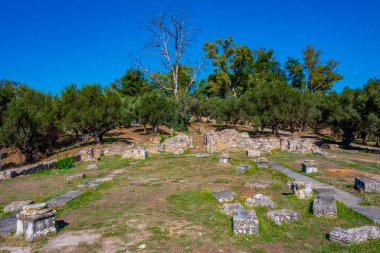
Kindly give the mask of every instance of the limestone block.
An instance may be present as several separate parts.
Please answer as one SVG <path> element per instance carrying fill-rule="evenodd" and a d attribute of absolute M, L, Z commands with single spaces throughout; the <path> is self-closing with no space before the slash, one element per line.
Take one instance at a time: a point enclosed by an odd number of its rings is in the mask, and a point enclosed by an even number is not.
<path fill-rule="evenodd" d="M 237 167 L 236 168 L 236 173 L 243 174 L 248 170 L 251 166 L 247 164 L 242 164 L 244 165 L 241 165 Z"/>
<path fill-rule="evenodd" d="M 336 199 L 334 190 L 321 190 L 315 198 L 313 202 L 313 214 L 318 217 L 336 217 L 337 215 L 337 210 Z"/>
<path fill-rule="evenodd" d="M 225 154 L 221 154 L 219 158 L 220 158 L 219 162 L 222 164 L 229 164 L 230 157 L 228 156 L 230 155 Z"/>
<path fill-rule="evenodd" d="M 247 152 L 246 153 L 248 157 L 252 157 L 255 158 L 260 157 L 261 153 L 260 154 L 260 150 L 257 150 L 249 149 L 245 151 Z"/>
<path fill-rule="evenodd" d="M 361 190 L 365 192 L 380 192 L 380 180 L 375 179 L 371 178 L 366 178 L 356 177 L 355 180 L 355 187 L 357 190 Z"/>
<path fill-rule="evenodd" d="M 48 207 L 46 203 L 38 203 L 40 204 L 35 204 L 24 206 L 22 211 L 17 215 L 16 236 L 24 236 L 25 240 L 29 241 L 33 241 L 37 238 L 45 236 L 51 233 L 56 232 L 55 219 L 55 211 Z"/>
<path fill-rule="evenodd" d="M 255 210 L 242 210 L 238 212 L 238 214 L 233 215 L 233 228 L 234 234 L 241 235 L 258 235 L 259 233 L 259 221 L 256 214 Z"/>
<path fill-rule="evenodd" d="M 293 182 L 288 182 L 287 185 L 297 197 L 297 198 L 302 199 L 307 199 L 312 197 L 313 195 L 313 189 L 311 184 L 310 183 L 306 183 L 299 181 L 291 181 Z"/>
<path fill-rule="evenodd" d="M 295 222 L 295 221 L 299 220 L 300 216 L 300 214 L 294 211 L 286 209 L 280 209 L 282 210 L 277 210 L 268 212 L 267 214 L 267 218 L 271 220 L 277 225 L 281 225 L 287 223 Z"/>
<path fill-rule="evenodd" d="M 247 198 L 245 203 L 246 205 L 251 207 L 264 206 L 270 208 L 275 208 L 275 205 L 271 199 L 271 198 L 262 194 L 256 194 L 251 198 Z"/>
<path fill-rule="evenodd" d="M 264 189 L 268 187 L 271 183 L 271 182 L 266 181 L 262 180 L 258 180 L 254 179 L 255 180 L 252 180 L 248 182 L 244 185 L 244 187 L 249 188 L 253 188 Z"/>
<path fill-rule="evenodd" d="M 29 205 L 34 203 L 35 202 L 31 200 L 27 200 L 25 201 L 16 201 L 12 202 L 6 206 L 4 208 L 4 212 L 8 212 L 21 211 L 24 206 Z"/>
<path fill-rule="evenodd" d="M 313 160 L 305 160 L 302 164 L 302 172 L 304 172 L 308 174 L 313 173 L 317 173 L 318 171 L 318 169 L 315 161 Z"/>
<path fill-rule="evenodd" d="M 212 192 L 212 193 L 215 198 L 219 203 L 232 202 L 234 199 L 236 195 L 237 194 L 233 192 L 228 190 L 225 190 L 217 192 Z"/>
<path fill-rule="evenodd" d="M 363 243 L 369 240 L 370 239 L 379 239 L 380 237 L 380 228 L 376 226 L 363 226 L 357 228 L 345 229 L 338 227 L 333 228 L 331 232 L 329 234 L 329 240 L 339 242 L 343 244 L 347 244 L 348 245 L 354 243 L 358 244 L 359 243 Z"/>
<path fill-rule="evenodd" d="M 130 159 L 145 160 L 148 156 L 148 151 L 143 147 L 137 147 L 133 148 L 130 148 L 125 150 L 122 156 L 123 159 Z"/>
<path fill-rule="evenodd" d="M 222 207 L 222 211 L 223 213 L 231 216 L 237 214 L 238 214 L 239 211 L 244 210 L 244 207 L 239 203 L 224 203 Z"/>

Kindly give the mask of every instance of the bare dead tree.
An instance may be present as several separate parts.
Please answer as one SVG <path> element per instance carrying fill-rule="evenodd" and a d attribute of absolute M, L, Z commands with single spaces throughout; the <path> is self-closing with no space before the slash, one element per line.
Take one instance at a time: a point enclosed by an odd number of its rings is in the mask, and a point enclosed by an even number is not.
<path fill-rule="evenodd" d="M 151 37 L 144 50 L 147 55 L 151 55 L 159 57 L 164 68 L 168 70 L 171 74 L 171 84 L 164 83 L 160 78 L 159 73 L 153 72 L 140 61 L 138 63 L 140 69 L 146 73 L 151 80 L 160 88 L 164 90 L 173 92 L 176 99 L 178 101 L 179 87 L 183 85 L 187 93 L 189 87 L 194 83 L 197 74 L 203 66 L 203 62 L 192 68 L 192 71 L 189 83 L 183 84 L 179 84 L 179 77 L 180 67 L 183 63 L 185 59 L 185 53 L 187 48 L 196 35 L 196 29 L 187 22 L 187 16 L 185 11 L 182 10 L 178 12 L 167 12 L 161 11 L 159 15 L 154 18 L 147 24 L 143 24 L 143 28 L 149 33 Z"/>

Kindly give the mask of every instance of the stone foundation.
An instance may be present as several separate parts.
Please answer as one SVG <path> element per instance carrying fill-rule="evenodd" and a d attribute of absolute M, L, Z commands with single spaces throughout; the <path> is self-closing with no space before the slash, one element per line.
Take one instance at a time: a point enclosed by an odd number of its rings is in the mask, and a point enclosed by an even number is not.
<path fill-rule="evenodd" d="M 307 199 L 312 197 L 313 195 L 313 189 L 311 184 L 298 181 L 291 181 L 293 182 L 288 182 L 287 185 L 297 197 L 297 198 L 302 199 Z"/>
<path fill-rule="evenodd" d="M 335 195 L 335 191 L 333 190 L 320 190 L 320 191 L 313 201 L 313 214 L 318 217 L 326 217 L 333 218 L 337 216 L 337 208 Z"/>
<path fill-rule="evenodd" d="M 277 225 L 281 225 L 287 223 L 295 222 L 295 221 L 299 220 L 300 216 L 300 214 L 294 211 L 285 209 L 280 209 L 282 210 L 277 210 L 268 212 L 267 214 L 267 218 L 271 220 Z"/>

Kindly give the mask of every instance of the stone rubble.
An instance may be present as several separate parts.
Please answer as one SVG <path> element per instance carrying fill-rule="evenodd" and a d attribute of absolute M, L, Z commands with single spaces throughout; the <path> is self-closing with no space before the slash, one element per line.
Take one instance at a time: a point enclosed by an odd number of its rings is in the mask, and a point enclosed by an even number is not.
<path fill-rule="evenodd" d="M 333 189 L 329 190 L 319 190 L 319 191 L 313 202 L 313 214 L 318 217 L 326 217 L 333 218 L 337 216 L 337 208 L 336 201 L 335 192 Z"/>
<path fill-rule="evenodd" d="M 371 178 L 366 178 L 356 177 L 355 180 L 355 189 L 360 190 L 366 192 L 380 192 L 380 180 L 375 179 Z"/>
<path fill-rule="evenodd" d="M 294 211 L 286 209 L 279 209 L 281 210 L 269 211 L 267 214 L 267 218 L 271 220 L 277 225 L 282 225 L 287 223 L 291 223 L 296 221 L 299 220 L 300 216 L 300 214 Z"/>
<path fill-rule="evenodd" d="M 55 216 L 56 212 L 48 207 L 46 203 L 40 203 L 24 206 L 23 209 L 17 216 L 16 236 L 24 236 L 25 240 L 29 241 L 33 241 L 37 238 L 45 236 L 49 234 L 57 231 L 55 224 Z"/>
<path fill-rule="evenodd" d="M 307 174 L 313 173 L 317 173 L 318 171 L 318 167 L 317 169 L 316 162 L 313 160 L 306 160 L 302 163 L 301 167 L 302 165 L 302 172 L 305 172 Z"/>
<path fill-rule="evenodd" d="M 179 134 L 171 138 L 167 139 L 161 144 L 160 149 L 163 152 L 178 154 L 182 154 L 186 149 L 193 148 L 193 142 L 192 138 L 183 133 L 179 133 Z"/>
<path fill-rule="evenodd" d="M 275 205 L 271 199 L 271 198 L 262 194 L 256 194 L 251 198 L 247 198 L 245 203 L 246 205 L 251 207 L 264 206 L 271 209 L 275 208 Z"/>
<path fill-rule="evenodd" d="M 236 173 L 243 174 L 248 170 L 251 166 L 247 164 L 243 164 L 237 167 L 236 168 Z"/>
<path fill-rule="evenodd" d="M 357 243 L 355 244 L 363 243 L 371 239 L 379 239 L 380 237 L 380 228 L 376 226 L 362 226 L 362 227 L 347 229 L 342 228 L 338 227 L 333 228 L 331 232 L 329 234 L 329 240 L 339 242 L 343 244 L 350 245 L 348 244 Z"/>
<path fill-rule="evenodd" d="M 258 180 L 254 179 L 255 180 L 252 180 L 248 182 L 244 185 L 244 187 L 249 188 L 253 188 L 264 189 L 268 187 L 271 183 L 271 182 L 266 181 L 262 180 Z"/>
<path fill-rule="evenodd" d="M 237 214 L 233 215 L 233 228 L 234 234 L 241 235 L 258 235 L 259 233 L 259 221 L 256 214 L 255 210 L 242 210 L 237 213 Z"/>
<path fill-rule="evenodd" d="M 239 203 L 224 203 L 222 207 L 222 213 L 232 216 L 236 214 L 238 214 L 239 211 L 244 210 L 244 207 Z"/>
<path fill-rule="evenodd" d="M 311 184 L 310 183 L 306 183 L 299 181 L 291 181 L 293 182 L 288 182 L 287 185 L 297 197 L 297 198 L 302 199 L 307 199 L 312 197 L 313 195 L 313 189 Z"/>
<path fill-rule="evenodd" d="M 212 194 L 216 200 L 220 203 L 232 202 L 234 199 L 236 195 L 237 194 L 229 190 L 222 190 L 224 191 L 212 192 Z"/>
<path fill-rule="evenodd" d="M 6 206 L 4 208 L 4 212 L 13 212 L 22 210 L 24 206 L 29 205 L 34 203 L 34 201 L 32 200 L 26 200 L 24 201 L 16 201 L 12 202 Z"/>

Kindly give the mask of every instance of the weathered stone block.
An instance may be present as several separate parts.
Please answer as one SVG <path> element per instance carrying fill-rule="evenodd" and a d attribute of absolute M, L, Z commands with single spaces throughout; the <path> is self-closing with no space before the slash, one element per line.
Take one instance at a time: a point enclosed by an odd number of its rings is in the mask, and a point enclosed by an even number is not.
<path fill-rule="evenodd" d="M 245 164 L 238 166 L 236 169 L 236 173 L 244 174 L 251 166 L 247 164 Z"/>
<path fill-rule="evenodd" d="M 25 201 L 16 201 L 12 202 L 6 206 L 4 208 L 4 212 L 13 212 L 22 210 L 23 207 L 27 205 L 33 204 L 35 202 L 31 200 L 27 200 Z"/>
<path fill-rule="evenodd" d="M 294 211 L 286 209 L 280 209 L 282 210 L 277 210 L 268 212 L 267 214 L 267 218 L 271 220 L 277 225 L 281 225 L 287 223 L 295 222 L 295 221 L 299 220 L 300 216 L 300 214 Z"/>
<path fill-rule="evenodd" d="M 299 181 L 291 181 L 293 182 L 288 182 L 287 185 L 292 191 L 299 199 L 307 199 L 312 197 L 313 195 L 313 189 L 311 184 L 310 183 L 306 183 Z"/>
<path fill-rule="evenodd" d="M 256 194 L 251 198 L 247 198 L 245 203 L 246 205 L 251 207 L 264 206 L 270 208 L 274 208 L 275 206 L 275 205 L 271 199 L 271 198 L 262 194 Z"/>
<path fill-rule="evenodd" d="M 205 158 L 210 157 L 210 154 L 206 153 L 199 153 L 195 155 L 197 158 Z"/>
<path fill-rule="evenodd" d="M 17 225 L 16 236 L 24 235 L 25 240 L 29 241 L 33 241 L 37 238 L 45 236 L 50 233 L 57 231 L 55 225 L 55 211 L 48 207 L 46 203 L 38 203 L 40 204 L 35 204 L 24 206 L 22 211 L 17 215 Z"/>
<path fill-rule="evenodd" d="M 92 181 L 88 182 L 78 185 L 79 188 L 95 188 L 101 184 L 103 182 L 97 181 Z"/>
<path fill-rule="evenodd" d="M 252 157 L 255 158 L 260 157 L 261 153 L 260 154 L 260 150 L 254 150 L 248 149 L 250 150 L 246 150 L 246 153 L 248 157 Z"/>
<path fill-rule="evenodd" d="M 82 179 L 86 176 L 85 175 L 84 173 L 80 173 L 76 174 L 68 175 L 66 178 L 67 181 L 70 182 L 80 179 Z"/>
<path fill-rule="evenodd" d="M 98 165 L 96 164 L 89 164 L 87 167 L 88 170 L 97 169 L 98 169 Z"/>
<path fill-rule="evenodd" d="M 75 191 L 69 191 L 61 195 L 47 201 L 46 203 L 48 207 L 52 208 L 56 208 L 61 207 L 65 205 L 70 201 L 78 197 L 84 193 L 85 192 L 77 190 Z"/>
<path fill-rule="evenodd" d="M 380 237 L 380 228 L 376 226 L 363 226 L 361 227 L 349 229 L 345 229 L 338 227 L 333 228 L 329 235 L 329 240 L 338 242 L 349 245 L 350 244 L 354 243 L 358 244 L 359 243 L 363 243 L 369 240 L 370 239 L 379 239 Z"/>
<path fill-rule="evenodd" d="M 260 158 L 256 158 L 255 161 L 256 164 L 258 168 L 269 168 L 269 166 L 268 159 L 264 157 L 258 157 Z"/>
<path fill-rule="evenodd" d="M 193 142 L 192 138 L 183 133 L 179 133 L 179 134 L 171 138 L 165 140 L 161 145 L 161 151 L 177 154 L 182 154 L 185 150 L 193 147 Z"/>
<path fill-rule="evenodd" d="M 313 214 L 318 217 L 336 217 L 337 215 L 337 207 L 336 202 L 335 191 L 333 190 L 320 190 L 318 194 L 315 198 L 313 202 Z"/>
<path fill-rule="evenodd" d="M 219 203 L 232 202 L 234 199 L 236 195 L 237 194 L 233 192 L 228 190 L 225 190 L 217 192 L 212 192 L 212 193 L 215 198 Z"/>
<path fill-rule="evenodd" d="M 143 147 L 136 147 L 134 148 L 130 148 L 126 150 L 125 151 L 122 156 L 123 159 L 132 159 L 145 160 L 148 156 L 148 151 Z"/>
<path fill-rule="evenodd" d="M 239 203 L 225 203 L 224 205 L 223 203 L 222 211 L 223 213 L 231 216 L 237 214 L 238 214 L 239 211 L 244 210 L 244 207 Z"/>
<path fill-rule="evenodd" d="M 244 187 L 249 188 L 256 188 L 263 189 L 268 187 L 268 186 L 272 183 L 267 181 L 261 180 L 252 180 L 248 182 L 244 185 Z"/>
<path fill-rule="evenodd" d="M 302 172 L 304 172 L 308 174 L 313 173 L 317 173 L 318 171 L 318 167 L 317 169 L 316 162 L 313 160 L 305 160 L 302 164 Z"/>
<path fill-rule="evenodd" d="M 361 190 L 367 192 L 380 192 L 380 180 L 370 178 L 366 178 L 356 177 L 355 180 L 355 187 L 357 190 Z"/>
<path fill-rule="evenodd" d="M 230 155 L 225 154 L 221 155 L 220 155 L 219 159 L 220 158 L 219 162 L 222 164 L 229 164 L 230 157 L 228 156 Z"/>
<path fill-rule="evenodd" d="M 241 235 L 258 235 L 259 233 L 259 223 L 255 210 L 242 210 L 238 212 L 238 214 L 233 215 L 233 228 L 234 234 Z"/>

